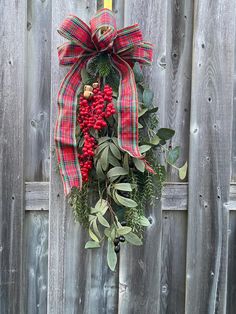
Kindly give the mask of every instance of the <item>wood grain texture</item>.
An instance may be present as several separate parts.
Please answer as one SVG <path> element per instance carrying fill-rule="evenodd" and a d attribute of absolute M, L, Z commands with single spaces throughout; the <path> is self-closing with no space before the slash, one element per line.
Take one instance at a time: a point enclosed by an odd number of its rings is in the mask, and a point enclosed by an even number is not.
<path fill-rule="evenodd" d="M 146 215 L 151 218 L 152 224 L 145 233 L 144 244 L 142 247 L 126 247 L 121 251 L 119 279 L 120 284 L 119 301 L 119 307 L 118 312 L 123 314 L 136 313 L 159 313 L 160 305 L 160 282 L 161 278 L 160 273 L 161 263 L 160 265 L 161 253 L 161 208 L 160 204 L 157 200 L 155 206 L 151 207 L 147 210 Z M 144 37 L 146 41 L 150 41 L 155 45 L 154 54 L 154 61 L 152 66 L 146 68 L 145 72 L 146 80 L 155 91 L 155 105 L 158 100 L 159 107 L 164 101 L 165 62 L 166 48 L 165 42 L 166 40 L 166 27 L 167 5 L 158 1 L 150 1 L 148 5 L 142 1 L 125 1 L 124 24 L 126 26 L 139 22 Z"/>
<path fill-rule="evenodd" d="M 186 262 L 187 221 L 187 212 L 180 212 L 176 211 L 162 211 L 162 242 L 161 249 L 162 247 L 161 266 L 161 301 L 160 312 L 161 314 L 168 313 L 183 314 L 185 310 L 185 284 Z"/>
<path fill-rule="evenodd" d="M 25 171 L 25 179 L 28 181 L 47 181 L 49 178 L 49 161 L 50 139 L 50 84 L 51 78 L 50 74 L 51 50 L 51 0 L 38 1 L 28 0 L 27 13 L 27 86 L 26 99 L 25 122 L 25 161 L 24 165 Z"/>
<path fill-rule="evenodd" d="M 60 82 L 67 71 L 59 67 L 56 52 L 56 48 L 63 40 L 56 32 L 56 28 L 67 15 L 72 12 L 87 22 L 96 11 L 96 1 L 71 1 L 52 0 L 52 23 L 53 27 L 52 34 L 52 65 L 51 63 L 52 79 L 51 142 L 51 177 L 49 202 L 50 206 L 49 215 L 49 278 L 48 301 L 48 313 L 53 314 L 57 314 L 61 313 L 66 314 L 76 313 L 93 314 L 108 313 L 112 314 L 117 312 L 117 273 L 114 274 L 108 271 L 106 263 L 106 248 L 93 252 L 87 251 L 83 248 L 87 239 L 83 230 L 74 220 L 72 215 L 72 211 L 66 204 L 67 202 L 63 195 L 61 180 L 56 170 L 55 147 L 53 137 L 53 128 L 57 114 L 57 110 L 56 97 Z"/>
<path fill-rule="evenodd" d="M 30 314 L 47 314 L 47 280 L 48 272 L 47 274 L 48 262 L 48 212 L 27 212 L 25 217 L 24 240 L 24 264 L 26 277 L 25 300 L 25 313 Z"/>
<path fill-rule="evenodd" d="M 23 200 L 23 193 L 24 189 L 23 178 L 23 152 L 24 144 L 23 140 L 24 112 L 25 72 L 24 68 L 25 50 L 26 12 L 27 5 L 26 1 L 13 1 L 9 2 L 4 0 L 0 4 L 0 18 L 1 22 L 0 33 L 1 42 L 0 65 L 1 69 L 0 80 L 0 152 L 0 312 L 6 314 L 24 313 L 23 304 L 23 280 L 22 265 L 23 219 L 24 215 Z"/>
<path fill-rule="evenodd" d="M 236 267 L 235 269 L 236 261 L 236 243 L 235 238 L 236 240 L 236 212 L 232 212 L 230 213 L 229 224 L 229 242 L 228 263 L 228 271 L 229 277 L 228 275 L 227 296 L 227 309 L 226 313 L 229 314 L 234 314 L 235 312 L 236 304 L 236 300 L 235 296 L 236 292 L 236 272 L 235 274 Z"/>
<path fill-rule="evenodd" d="M 233 92 L 233 121 L 232 138 L 235 139 L 236 137 L 236 32 L 235 30 L 234 45 L 234 72 L 233 83 L 234 87 Z M 236 142 L 234 141 L 232 141 L 232 150 L 231 167 L 232 169 L 231 180 L 235 182 L 236 180 Z"/>
<path fill-rule="evenodd" d="M 233 63 L 235 4 L 229 1 L 205 1 L 199 0 L 194 3 L 193 65 L 192 72 L 192 95 L 191 100 L 190 143 L 189 192 L 189 207 L 187 261 L 186 288 L 186 313 L 226 313 L 227 253 L 227 247 L 228 213 L 226 205 L 229 198 L 229 194 L 232 124 Z"/>
<path fill-rule="evenodd" d="M 192 35 L 193 13 L 193 0 L 178 0 L 176 1 L 167 1 L 168 3 L 166 50 L 166 67 L 165 90 L 165 98 L 164 107 L 161 106 L 160 110 L 162 110 L 164 115 L 163 126 L 175 129 L 176 133 L 173 139 L 171 145 L 181 147 L 181 154 L 178 162 L 178 166 L 182 166 L 188 158 L 189 152 L 189 121 L 190 111 L 191 93 L 192 49 Z M 177 170 L 168 166 L 168 181 L 180 181 Z"/>
<path fill-rule="evenodd" d="M 26 182 L 25 185 L 25 210 L 30 211 L 35 210 L 39 211 L 40 210 L 46 210 L 46 212 L 49 208 L 49 183 L 47 182 Z"/>

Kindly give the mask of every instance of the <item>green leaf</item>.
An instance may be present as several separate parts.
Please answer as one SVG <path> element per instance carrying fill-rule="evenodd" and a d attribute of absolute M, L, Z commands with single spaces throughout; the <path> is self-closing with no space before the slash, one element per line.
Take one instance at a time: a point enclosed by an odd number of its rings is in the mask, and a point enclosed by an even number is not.
<path fill-rule="evenodd" d="M 100 159 L 102 168 L 105 172 L 107 169 L 109 164 L 108 161 L 108 156 L 109 148 L 108 146 L 102 151 Z"/>
<path fill-rule="evenodd" d="M 119 147 L 118 140 L 116 137 L 113 137 L 111 138 L 114 144 L 118 147 Z"/>
<path fill-rule="evenodd" d="M 139 147 L 140 152 L 141 154 L 144 153 L 149 150 L 152 146 L 150 145 L 143 145 Z"/>
<path fill-rule="evenodd" d="M 117 146 L 112 143 L 110 143 L 110 149 L 112 153 L 114 156 L 115 157 L 120 160 L 121 159 L 121 155 L 120 151 L 117 147 Z"/>
<path fill-rule="evenodd" d="M 140 110 L 138 116 L 139 117 L 143 116 L 148 110 L 148 108 L 144 108 Z"/>
<path fill-rule="evenodd" d="M 89 230 L 89 234 L 92 239 L 93 241 L 94 239 L 94 241 L 99 243 L 99 239 L 98 238 L 91 229 L 90 227 Z"/>
<path fill-rule="evenodd" d="M 120 167 L 120 164 L 118 160 L 111 154 L 109 154 L 108 157 L 108 163 L 112 165 L 114 167 L 118 167 L 116 166 Z"/>
<path fill-rule="evenodd" d="M 97 162 L 96 167 L 96 173 L 98 177 L 98 179 L 104 180 L 105 179 L 105 175 L 102 169 L 100 158 Z"/>
<path fill-rule="evenodd" d="M 110 226 L 107 220 L 99 213 L 97 215 L 99 223 L 104 226 L 109 228 Z"/>
<path fill-rule="evenodd" d="M 96 219 L 92 221 L 92 225 L 95 233 L 97 236 L 101 238 L 101 235 L 97 225 L 97 219 Z"/>
<path fill-rule="evenodd" d="M 175 131 L 171 129 L 165 128 L 160 128 L 157 133 L 157 135 L 158 135 L 160 139 L 167 140 L 173 137 L 175 133 Z"/>
<path fill-rule="evenodd" d="M 138 129 L 142 129 L 143 127 L 143 125 L 142 124 L 138 122 Z"/>
<path fill-rule="evenodd" d="M 108 179 L 109 178 L 115 176 L 127 175 L 128 173 L 128 171 L 122 167 L 115 167 L 111 169 L 110 169 L 107 174 Z"/>
<path fill-rule="evenodd" d="M 128 242 L 134 245 L 138 246 L 142 245 L 142 241 L 137 235 L 132 232 L 131 232 L 127 234 L 125 238 L 127 242 Z"/>
<path fill-rule="evenodd" d="M 118 190 L 130 192 L 132 191 L 132 188 L 130 183 L 117 183 L 113 185 L 114 188 Z"/>
<path fill-rule="evenodd" d="M 184 180 L 187 174 L 187 171 L 188 165 L 186 161 L 185 164 L 180 168 L 179 169 L 179 178 L 182 180 Z"/>
<path fill-rule="evenodd" d="M 175 148 L 169 151 L 168 150 L 167 157 L 167 162 L 172 165 L 174 165 L 178 159 L 180 154 L 180 148 L 181 147 L 177 146 Z"/>
<path fill-rule="evenodd" d="M 106 137 L 102 137 L 98 139 L 98 143 L 99 145 L 105 142 L 110 140 L 110 137 L 104 136 Z"/>
<path fill-rule="evenodd" d="M 133 161 L 135 166 L 140 172 L 144 172 L 145 170 L 145 164 L 142 160 L 135 158 L 133 158 Z"/>
<path fill-rule="evenodd" d="M 137 62 L 135 62 L 133 69 L 133 70 L 135 77 L 135 81 L 138 82 L 142 82 L 144 79 L 142 71 L 139 63 Z"/>
<path fill-rule="evenodd" d="M 93 215 L 89 215 L 89 221 L 91 221 L 97 217 Z M 92 211 L 93 210 L 95 209 L 93 208 L 91 208 L 91 213 Z"/>
<path fill-rule="evenodd" d="M 123 159 L 123 165 L 124 169 L 126 169 L 129 173 L 129 156 L 126 152 Z"/>
<path fill-rule="evenodd" d="M 105 228 L 104 231 L 105 236 L 109 238 L 110 236 L 111 238 L 111 229 L 109 228 Z"/>
<path fill-rule="evenodd" d="M 153 145 L 158 145 L 160 142 L 160 137 L 159 139 L 158 135 L 156 135 L 151 139 L 150 143 Z"/>
<path fill-rule="evenodd" d="M 99 199 L 95 206 L 95 210 L 98 212 L 100 212 L 103 216 L 108 208 L 108 203 L 107 201 L 103 199 Z"/>
<path fill-rule="evenodd" d="M 96 150 L 96 155 L 98 155 L 110 144 L 108 143 L 110 142 L 106 141 L 102 143 L 101 143 Z"/>
<path fill-rule="evenodd" d="M 117 229 L 117 233 L 120 235 L 125 235 L 131 232 L 132 230 L 132 228 L 130 227 L 122 227 Z"/>
<path fill-rule="evenodd" d="M 107 261 L 109 268 L 113 271 L 114 271 L 117 263 L 117 256 L 114 250 L 114 245 L 111 239 L 109 238 L 108 237 L 108 242 L 107 257 Z"/>
<path fill-rule="evenodd" d="M 150 222 L 149 221 L 145 216 L 141 216 L 139 222 L 141 225 L 146 227 L 150 226 Z"/>
<path fill-rule="evenodd" d="M 88 241 L 85 245 L 85 249 L 89 249 L 98 248 L 100 247 L 100 244 L 98 242 L 92 241 Z"/>
<path fill-rule="evenodd" d="M 137 206 L 138 204 L 133 200 L 129 198 L 124 197 L 120 195 L 117 193 L 115 193 L 116 198 L 120 204 L 126 206 L 124 207 L 132 208 Z"/>
<path fill-rule="evenodd" d="M 154 113 L 158 111 L 158 107 L 154 107 L 150 109 L 149 108 L 148 113 Z"/>
<path fill-rule="evenodd" d="M 137 84 L 137 88 L 138 98 L 139 103 L 142 103 L 143 101 L 143 87 L 139 85 L 141 84 Z"/>
<path fill-rule="evenodd" d="M 153 91 L 149 90 L 151 89 L 146 88 L 143 93 L 143 101 L 145 105 L 150 106 L 152 104 L 154 95 Z"/>

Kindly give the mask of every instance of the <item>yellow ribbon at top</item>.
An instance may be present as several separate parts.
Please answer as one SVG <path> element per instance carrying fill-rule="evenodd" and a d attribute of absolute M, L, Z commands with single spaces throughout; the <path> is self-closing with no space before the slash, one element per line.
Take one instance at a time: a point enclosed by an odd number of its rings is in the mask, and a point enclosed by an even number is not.
<path fill-rule="evenodd" d="M 104 0 L 104 8 L 106 8 L 112 10 L 112 0 Z"/>

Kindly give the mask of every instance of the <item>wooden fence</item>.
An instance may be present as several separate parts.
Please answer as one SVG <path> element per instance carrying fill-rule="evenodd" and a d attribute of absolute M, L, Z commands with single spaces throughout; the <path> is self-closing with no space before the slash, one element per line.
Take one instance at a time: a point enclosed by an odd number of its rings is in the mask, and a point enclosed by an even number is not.
<path fill-rule="evenodd" d="M 183 153 L 181 161 L 189 160 L 189 182 L 180 183 L 175 173 L 170 170 L 161 205 L 158 201 L 148 212 L 153 222 L 146 233 L 145 246 L 138 248 L 127 247 L 121 252 L 118 270 L 113 274 L 106 266 L 106 248 L 92 252 L 84 251 L 85 233 L 74 221 L 70 208 L 66 205 L 59 176 L 57 172 L 53 136 L 53 127 L 57 113 L 56 94 L 61 80 L 67 71 L 58 66 L 56 47 L 62 42 L 55 29 L 68 13 L 75 13 L 88 22 L 97 9 L 97 2 L 93 0 L 2 0 L 0 4 L 1 72 L 0 125 L 1 129 L 0 170 L 0 314 L 7 314 L 67 314 L 78 313 L 101 314 L 106 313 L 133 314 L 182 314 L 235 313 L 236 309 L 236 87 L 236 71 L 234 67 L 235 21 L 235 0 L 149 0 L 116 0 L 113 5 L 119 27 L 136 22 L 140 23 L 145 39 L 155 43 L 155 56 L 153 64 L 146 72 L 146 78 L 155 92 L 155 100 L 159 107 L 161 125 L 177 129 L 174 144 L 181 145 Z"/>

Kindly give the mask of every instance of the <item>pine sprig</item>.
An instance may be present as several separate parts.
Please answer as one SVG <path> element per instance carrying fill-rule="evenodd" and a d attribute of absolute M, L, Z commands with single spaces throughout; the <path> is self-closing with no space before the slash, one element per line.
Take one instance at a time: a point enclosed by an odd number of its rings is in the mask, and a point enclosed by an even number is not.
<path fill-rule="evenodd" d="M 72 189 L 72 191 L 69 197 L 69 203 L 72 207 L 75 219 L 85 228 L 87 229 L 89 225 L 89 216 L 91 208 L 90 207 L 88 201 L 88 195 L 89 193 L 88 184 L 84 184 L 81 191 L 77 189 Z"/>

